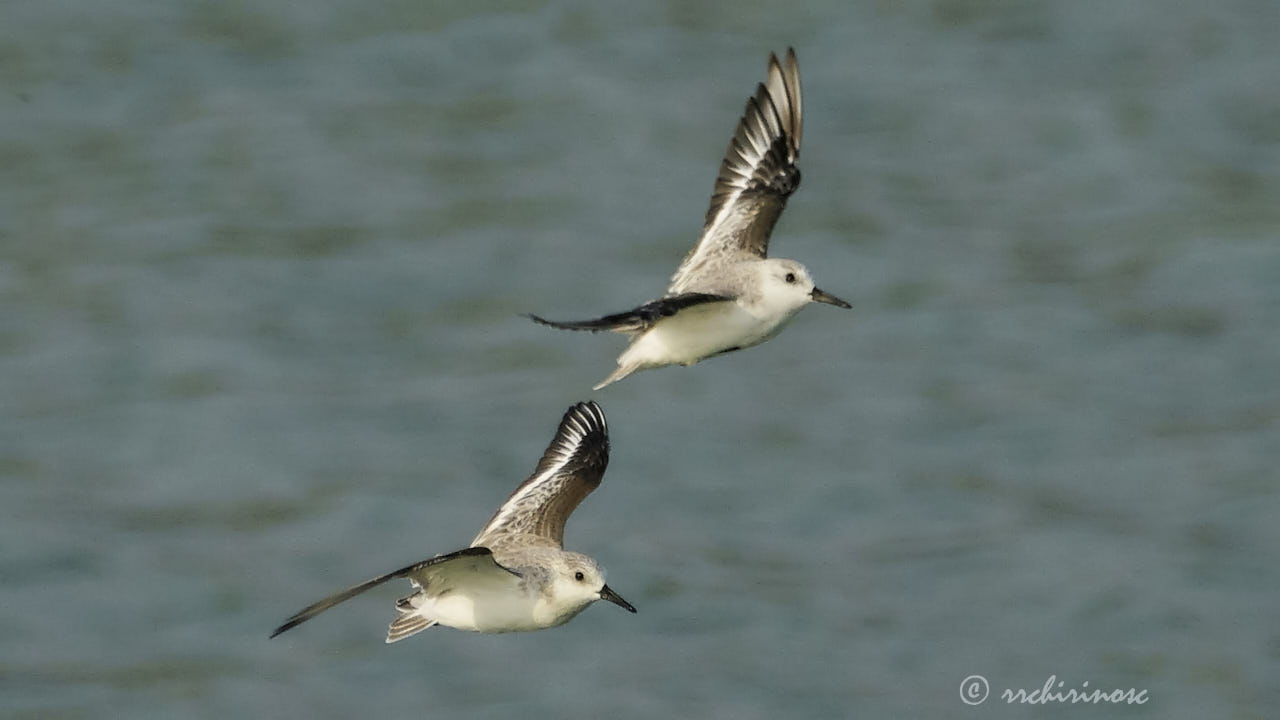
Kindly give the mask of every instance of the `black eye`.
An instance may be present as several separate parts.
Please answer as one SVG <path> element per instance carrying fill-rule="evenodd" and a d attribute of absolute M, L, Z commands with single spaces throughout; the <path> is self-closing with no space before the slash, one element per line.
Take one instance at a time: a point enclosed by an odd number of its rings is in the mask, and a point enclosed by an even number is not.
<path fill-rule="evenodd" d="M 574 576 L 576 581 L 584 581 L 585 577 L 584 573 L 580 571 L 576 571 Z"/>
<path fill-rule="evenodd" d="M 788 272 L 784 277 L 785 282 L 791 284 L 796 282 L 796 276 L 793 272 Z"/>

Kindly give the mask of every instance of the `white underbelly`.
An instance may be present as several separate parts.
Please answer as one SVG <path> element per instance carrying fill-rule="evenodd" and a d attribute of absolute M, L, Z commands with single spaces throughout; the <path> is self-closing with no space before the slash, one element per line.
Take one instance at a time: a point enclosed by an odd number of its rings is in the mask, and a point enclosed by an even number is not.
<path fill-rule="evenodd" d="M 767 340 L 781 327 L 782 322 L 768 323 L 750 314 L 735 303 L 716 303 L 684 309 L 675 316 L 663 320 L 637 339 L 619 359 L 619 365 L 635 362 L 642 366 L 677 364 L 689 365 L 707 357 L 729 350 L 751 346 Z"/>
<path fill-rule="evenodd" d="M 535 609 L 538 598 L 537 593 L 531 593 L 520 577 L 490 563 L 479 571 L 460 566 L 452 568 L 454 572 L 439 571 L 433 576 L 416 579 L 428 589 L 410 597 L 410 601 L 420 616 L 457 629 L 491 633 L 536 629 Z"/>
<path fill-rule="evenodd" d="M 535 597 L 512 593 L 491 594 L 448 592 L 429 600 L 418 610 L 423 616 L 434 619 L 440 624 L 462 630 L 492 633 L 532 630 L 542 627 L 537 621 L 535 609 Z"/>

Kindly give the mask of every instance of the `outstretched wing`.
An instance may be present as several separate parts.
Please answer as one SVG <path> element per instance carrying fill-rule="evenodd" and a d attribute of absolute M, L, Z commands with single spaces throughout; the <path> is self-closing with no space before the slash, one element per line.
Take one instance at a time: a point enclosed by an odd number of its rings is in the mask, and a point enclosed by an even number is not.
<path fill-rule="evenodd" d="M 555 436 L 531 475 L 521 483 L 478 534 L 472 545 L 486 546 L 494 543 L 501 544 L 501 536 L 512 534 L 531 534 L 547 539 L 562 547 L 564 526 L 567 518 L 586 496 L 599 486 L 608 463 L 609 446 L 605 416 L 597 403 L 589 401 L 575 404 L 564 415 Z"/>
<path fill-rule="evenodd" d="M 605 330 L 633 334 L 649 329 L 661 319 L 673 316 L 683 309 L 701 304 L 731 301 L 732 297 L 705 293 L 685 293 L 655 300 L 628 311 L 585 321 L 553 321 L 531 314 L 526 315 L 537 323 L 560 329 L 597 332 Z"/>
<path fill-rule="evenodd" d="M 802 104 L 799 71 L 794 50 L 789 48 L 782 64 L 774 54 L 770 55 L 766 82 L 759 85 L 754 96 L 749 99 L 721 165 L 700 239 L 671 278 L 668 294 L 677 294 L 691 289 L 702 267 L 739 259 L 766 257 L 769 237 L 789 195 L 798 188 L 801 173 L 796 165 L 802 140 Z"/>
<path fill-rule="evenodd" d="M 328 609 L 370 589 L 395 578 L 408 577 L 418 586 L 422 585 L 415 576 L 423 576 L 423 572 L 433 567 L 440 571 L 446 571 L 453 565 L 465 565 L 474 570 L 477 566 L 487 569 L 500 569 L 505 572 L 511 572 L 493 560 L 492 552 L 486 547 L 471 547 L 462 550 L 421 561 L 392 572 L 379 576 L 327 597 L 300 610 L 273 631 L 270 637 L 275 637 L 318 615 Z"/>

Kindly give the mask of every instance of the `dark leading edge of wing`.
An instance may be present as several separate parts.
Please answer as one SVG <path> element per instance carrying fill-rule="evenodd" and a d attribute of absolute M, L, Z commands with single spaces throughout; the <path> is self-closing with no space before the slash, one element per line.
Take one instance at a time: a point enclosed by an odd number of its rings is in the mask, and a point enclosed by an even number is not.
<path fill-rule="evenodd" d="M 597 332 L 607 330 L 628 333 L 636 333 L 646 330 L 664 318 L 673 316 L 683 309 L 701 304 L 730 301 L 728 296 L 704 293 L 685 293 L 655 300 L 628 311 L 585 321 L 551 321 L 530 313 L 526 316 L 538 323 L 560 329 Z"/>
<path fill-rule="evenodd" d="M 531 534 L 545 538 L 559 545 L 563 543 L 563 531 L 567 518 L 586 496 L 599 486 L 608 464 L 609 446 L 606 421 L 602 410 L 598 404 L 589 401 L 575 404 L 564 414 L 555 436 L 530 476 L 519 485 L 480 532 L 472 545 L 498 545 L 504 536 L 516 534 Z"/>
<path fill-rule="evenodd" d="M 492 556 L 492 552 L 486 547 L 471 547 L 459 551 L 431 558 L 374 578 L 327 597 L 297 612 L 271 633 L 271 639 L 314 617 L 324 611 L 378 585 L 393 579 L 407 576 L 426 567 L 450 561 L 461 557 Z"/>

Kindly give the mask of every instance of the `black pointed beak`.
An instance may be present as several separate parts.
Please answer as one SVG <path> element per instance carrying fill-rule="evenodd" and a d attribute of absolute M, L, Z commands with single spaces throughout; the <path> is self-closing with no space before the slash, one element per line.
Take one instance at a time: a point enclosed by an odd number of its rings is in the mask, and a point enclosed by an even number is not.
<path fill-rule="evenodd" d="M 636 608 L 629 603 L 605 584 L 602 588 L 599 594 L 601 599 L 606 600 L 619 606 L 633 614 L 637 612 Z"/>
<path fill-rule="evenodd" d="M 853 307 L 847 302 L 815 287 L 810 294 L 812 300 L 816 302 L 822 302 L 846 309 Z"/>

